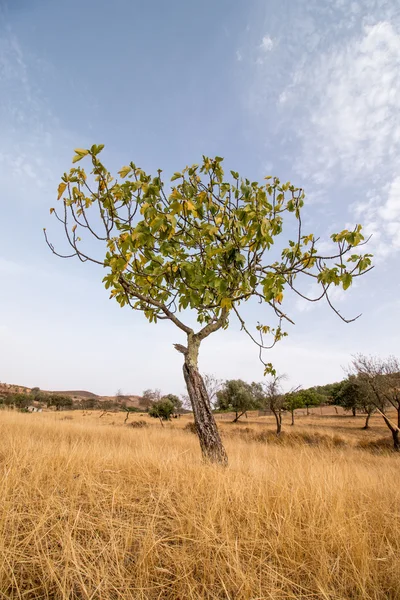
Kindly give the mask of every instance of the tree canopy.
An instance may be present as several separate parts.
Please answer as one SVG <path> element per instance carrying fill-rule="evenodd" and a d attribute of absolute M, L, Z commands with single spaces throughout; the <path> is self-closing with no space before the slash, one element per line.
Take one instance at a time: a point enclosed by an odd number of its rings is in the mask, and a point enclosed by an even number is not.
<path fill-rule="evenodd" d="M 331 239 L 336 249 L 326 256 L 318 251 L 318 237 L 303 231 L 301 213 L 304 202 L 304 190 L 276 177 L 267 176 L 262 184 L 240 176 L 236 171 L 224 172 L 222 157 L 203 157 L 201 162 L 173 174 L 171 188 L 166 187 L 159 169 L 153 177 L 132 162 L 119 171 L 119 179 L 113 177 L 99 158 L 103 145 L 94 145 L 89 149 L 75 149 L 74 163 L 86 158 L 92 163 L 89 177 L 82 167 L 75 167 L 63 176 L 58 189 L 58 198 L 62 203 L 61 210 L 50 209 L 62 225 L 71 252 L 59 253 L 44 234 L 52 252 L 64 258 L 76 257 L 83 262 L 90 261 L 106 269 L 103 283 L 119 304 L 142 312 L 151 323 L 167 318 L 187 335 L 187 346 L 174 346 L 185 355 L 184 373 L 203 453 L 213 460 L 227 461 L 213 417 L 207 392 L 198 370 L 198 354 L 201 341 L 220 328 L 227 328 L 231 317 L 237 317 L 242 328 L 257 345 L 266 373 L 273 372 L 273 366 L 262 358 L 262 350 L 271 347 L 285 335 L 283 322 L 294 322 L 283 307 L 285 291 L 290 290 L 311 301 L 325 299 L 333 310 L 346 321 L 331 303 L 330 290 L 333 285 L 348 289 L 353 280 L 371 269 L 371 255 L 353 251 L 364 243 L 361 225 L 332 234 Z M 274 324 L 259 323 L 254 334 L 244 319 L 242 305 L 252 297 L 271 309 L 277 320 Z M 272 255 L 270 251 L 283 232 L 284 221 L 291 217 L 296 233 Z M 299 277 L 305 275 L 320 285 L 320 293 L 315 297 L 307 297 L 298 285 Z M 181 317 L 184 309 L 193 309 L 200 327 L 197 332 Z M 99 243 L 101 250 L 95 251 L 86 237 Z"/>

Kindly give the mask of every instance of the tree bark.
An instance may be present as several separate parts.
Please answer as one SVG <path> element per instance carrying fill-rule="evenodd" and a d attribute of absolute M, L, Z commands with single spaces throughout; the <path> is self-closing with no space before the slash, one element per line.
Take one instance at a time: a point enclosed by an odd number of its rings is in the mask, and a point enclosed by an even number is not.
<path fill-rule="evenodd" d="M 282 428 L 282 422 L 280 414 L 275 410 L 272 409 L 272 411 L 275 417 L 276 421 L 276 431 L 277 435 L 280 435 Z"/>
<path fill-rule="evenodd" d="M 231 422 L 236 423 L 237 423 L 240 418 L 244 415 L 246 415 L 247 418 L 247 413 L 244 411 L 239 414 L 238 412 L 235 413 L 235 417 L 233 421 Z"/>
<path fill-rule="evenodd" d="M 294 410 L 292 410 L 291 413 L 291 425 L 294 426 Z"/>
<path fill-rule="evenodd" d="M 371 416 L 371 412 L 368 412 L 367 415 L 364 427 L 362 428 L 365 430 L 369 428 L 369 421 Z"/>
<path fill-rule="evenodd" d="M 356 417 L 356 407 L 353 406 L 352 409 L 352 416 L 355 417 Z"/>
<path fill-rule="evenodd" d="M 386 424 L 390 430 L 392 434 L 394 451 L 399 452 L 400 452 L 400 441 L 399 436 L 400 428 L 393 425 L 389 419 L 387 417 L 382 411 L 380 411 L 383 418 Z"/>
<path fill-rule="evenodd" d="M 399 431 L 398 429 L 393 429 L 392 432 L 393 441 L 394 447 L 394 451 L 399 452 L 400 452 L 400 448 Z"/>
<path fill-rule="evenodd" d="M 183 371 L 188 393 L 193 410 L 196 429 L 200 444 L 203 457 L 206 461 L 226 466 L 228 461 L 226 452 L 223 445 L 211 408 L 210 402 L 204 382 L 198 370 L 198 354 L 201 340 L 194 334 L 188 333 L 188 347 L 177 345 L 174 346 L 179 352 L 183 353 L 185 358 L 183 367 Z"/>

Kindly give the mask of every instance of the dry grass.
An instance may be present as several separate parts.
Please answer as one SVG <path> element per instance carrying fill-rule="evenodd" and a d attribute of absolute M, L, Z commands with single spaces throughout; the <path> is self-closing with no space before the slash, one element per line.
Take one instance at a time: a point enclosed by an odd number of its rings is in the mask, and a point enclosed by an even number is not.
<path fill-rule="evenodd" d="M 189 419 L 179 419 L 163 429 L 155 420 L 149 427 L 122 427 L 124 415 L 112 415 L 99 419 L 95 413 L 89 416 L 46 413 L 30 415 L 0 412 L 0 528 L 0 599 L 114 599 L 129 600 L 152 599 L 267 599 L 394 600 L 400 598 L 400 516 L 399 457 L 391 454 L 378 456 L 355 447 L 367 434 L 373 439 L 387 435 L 386 431 L 362 432 L 352 424 L 342 435 L 345 445 L 307 444 L 298 433 L 297 443 L 274 445 L 231 433 L 236 430 L 226 422 L 222 427 L 230 459 L 228 470 L 202 465 L 196 436 L 183 430 Z M 297 426 L 297 431 L 316 431 L 322 436 L 334 436 L 322 417 L 318 427 L 304 421 Z M 273 424 L 264 418 L 264 427 L 250 418 L 244 427 L 256 432 Z"/>

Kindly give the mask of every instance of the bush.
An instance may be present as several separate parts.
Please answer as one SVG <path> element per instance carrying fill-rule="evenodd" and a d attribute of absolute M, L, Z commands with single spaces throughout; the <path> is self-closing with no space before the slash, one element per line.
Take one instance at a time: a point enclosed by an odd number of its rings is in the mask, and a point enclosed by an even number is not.
<path fill-rule="evenodd" d="M 140 421 L 135 421 L 130 423 L 128 426 L 134 428 L 143 428 L 148 427 L 148 423 L 142 420 L 138 420 Z"/>

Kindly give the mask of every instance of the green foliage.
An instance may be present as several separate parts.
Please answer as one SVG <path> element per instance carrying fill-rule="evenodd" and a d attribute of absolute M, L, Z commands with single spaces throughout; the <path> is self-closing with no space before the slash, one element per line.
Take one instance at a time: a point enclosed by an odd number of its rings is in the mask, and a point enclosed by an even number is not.
<path fill-rule="evenodd" d="M 45 396 L 45 401 L 48 407 L 54 407 L 58 410 L 67 409 L 73 407 L 73 402 L 72 398 L 68 396 L 64 396 L 60 394 L 50 394 Z"/>
<path fill-rule="evenodd" d="M 121 306 L 130 305 L 133 309 L 142 311 L 151 323 L 167 317 L 188 334 L 192 330 L 176 317 L 179 310 L 194 309 L 199 323 L 203 325 L 202 338 L 221 327 L 227 327 L 230 314 L 235 313 L 245 331 L 249 334 L 239 310 L 240 304 L 253 297 L 270 306 L 278 318 L 277 327 L 259 324 L 260 347 L 269 347 L 262 336 L 270 336 L 272 345 L 286 335 L 282 328 L 282 321 L 292 321 L 281 308 L 287 288 L 296 289 L 296 278 L 306 274 L 321 284 L 321 297 L 329 298 L 329 286 L 349 287 L 353 279 L 371 267 L 371 255 L 350 253 L 364 240 L 359 224 L 351 231 L 345 230 L 331 236 L 338 249 L 326 258 L 318 250 L 318 239 L 312 234 L 303 235 L 301 224 L 301 212 L 304 202 L 304 191 L 288 182 L 283 183 L 276 177 L 268 177 L 260 184 L 241 177 L 233 170 L 228 178 L 224 172 L 222 157 L 209 158 L 204 155 L 201 162 L 173 174 L 171 188 L 167 190 L 159 169 L 156 176 L 150 176 L 132 162 L 119 171 L 120 180 L 114 178 L 98 158 L 103 146 L 93 146 L 89 149 L 75 149 L 74 163 L 86 157 L 91 163 L 90 183 L 84 170 L 79 166 L 64 174 L 58 189 L 58 198 L 62 199 L 65 211 L 56 216 L 65 223 L 68 243 L 73 247 L 73 255 L 84 261 L 90 260 L 107 268 L 104 285 Z M 280 250 L 275 260 L 269 259 L 269 251 L 282 233 L 285 218 L 294 218 L 298 235 Z M 104 243 L 105 249 L 99 257 L 89 256 L 80 244 L 79 231 L 91 235 Z M 275 373 L 271 363 L 265 363 L 266 373 Z"/>
<path fill-rule="evenodd" d="M 162 420 L 169 420 L 175 411 L 174 404 L 170 400 L 166 399 L 161 400 L 157 401 L 153 404 L 149 410 L 149 414 L 151 417 L 158 418 Z"/>
<path fill-rule="evenodd" d="M 173 394 L 166 394 L 168 395 L 164 395 L 161 399 L 163 401 L 167 401 L 171 402 L 174 407 L 175 412 L 180 410 L 182 407 L 182 403 L 181 399 L 177 396 Z"/>
<path fill-rule="evenodd" d="M 216 406 L 220 411 L 228 410 L 236 413 L 236 421 L 242 415 L 249 410 L 255 409 L 257 406 L 257 400 L 251 385 L 241 380 L 227 380 L 223 385 L 222 389 L 216 392 L 217 401 Z"/>
<path fill-rule="evenodd" d="M 297 409 L 304 408 L 305 404 L 304 403 L 304 397 L 299 391 L 293 392 L 285 394 L 284 397 L 283 406 L 284 410 L 288 410 L 288 411 L 292 412 Z"/>
<path fill-rule="evenodd" d="M 308 408 L 314 406 L 318 406 L 324 402 L 324 396 L 320 394 L 313 388 L 308 388 L 310 389 L 300 390 L 296 393 L 299 397 L 299 401 L 302 402 L 302 405 Z"/>
<path fill-rule="evenodd" d="M 4 403 L 9 406 L 13 406 L 19 410 L 25 410 L 30 405 L 32 400 L 28 394 L 20 393 L 16 393 L 8 395 L 4 398 Z"/>

